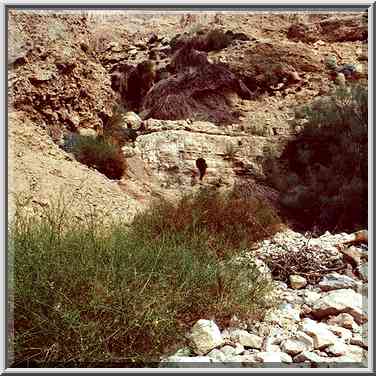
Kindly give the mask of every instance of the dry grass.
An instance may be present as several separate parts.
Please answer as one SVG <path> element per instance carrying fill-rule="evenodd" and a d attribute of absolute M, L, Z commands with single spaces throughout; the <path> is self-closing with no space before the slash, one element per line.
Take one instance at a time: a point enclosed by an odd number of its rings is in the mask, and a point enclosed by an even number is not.
<path fill-rule="evenodd" d="M 340 272 L 346 268 L 346 264 L 342 259 L 335 256 L 331 256 L 320 248 L 309 245 L 309 241 L 297 251 L 286 249 L 285 252 L 277 252 L 269 256 L 265 260 L 272 273 L 274 279 L 289 283 L 289 275 L 299 275 L 305 277 L 310 284 L 316 284 L 326 275 L 331 272 Z"/>
<path fill-rule="evenodd" d="M 176 204 L 167 202 L 160 203 L 154 206 L 149 217 L 142 216 L 135 219 L 136 228 L 149 229 L 151 238 L 159 238 L 161 233 L 172 232 L 177 234 L 182 233 L 186 236 L 194 236 L 204 230 L 208 233 L 212 249 L 221 257 L 226 257 L 226 250 L 243 246 L 247 247 L 259 240 L 269 237 L 279 230 L 280 222 L 279 217 L 267 203 L 256 197 L 249 197 L 245 199 L 239 193 L 221 194 L 214 190 L 203 189 L 197 195 L 185 197 Z"/>

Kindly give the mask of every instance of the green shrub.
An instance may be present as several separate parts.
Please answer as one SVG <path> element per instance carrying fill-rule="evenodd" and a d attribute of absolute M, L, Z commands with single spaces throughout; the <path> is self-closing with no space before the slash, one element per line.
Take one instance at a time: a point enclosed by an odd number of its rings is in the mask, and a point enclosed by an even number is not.
<path fill-rule="evenodd" d="M 295 219 L 303 229 L 311 229 L 315 227 L 322 231 L 331 230 L 351 231 L 367 226 L 368 164 L 368 136 L 367 132 L 368 122 L 368 107 L 367 88 L 360 86 L 351 86 L 337 91 L 329 97 L 319 99 L 310 105 L 305 107 L 304 111 L 300 110 L 299 117 L 306 119 L 306 123 L 296 138 L 288 143 L 281 157 L 280 161 L 286 168 L 279 177 L 285 176 L 286 189 L 281 194 L 281 202 L 287 210 L 287 214 Z"/>
<path fill-rule="evenodd" d="M 268 237 L 279 230 L 280 219 L 271 206 L 255 197 L 244 198 L 237 192 L 222 194 L 215 190 L 201 189 L 197 194 L 184 196 L 177 204 L 162 201 L 153 206 L 148 216 L 141 215 L 135 218 L 135 228 L 144 231 L 149 231 L 150 238 L 158 238 L 166 233 L 181 234 L 185 236 L 194 237 L 204 231 L 210 239 L 212 248 L 220 257 L 224 256 L 232 250 L 244 246 L 248 246 L 257 241 Z"/>
<path fill-rule="evenodd" d="M 126 169 L 126 163 L 122 152 L 119 146 L 112 144 L 102 137 L 93 138 L 95 137 L 77 135 L 72 147 L 72 151 L 78 161 L 88 166 L 96 169 L 111 179 L 120 179 L 123 175 Z"/>
<path fill-rule="evenodd" d="M 10 234 L 10 267 L 13 272 L 12 295 L 14 302 L 14 321 L 15 367 L 113 367 L 154 366 L 161 355 L 175 346 L 181 346 L 185 340 L 184 333 L 200 318 L 213 318 L 223 327 L 235 313 L 239 318 L 263 314 L 270 304 L 266 299 L 274 286 L 262 276 L 252 261 L 248 260 L 236 265 L 229 260 L 219 259 L 212 249 L 212 223 L 205 224 L 202 220 L 206 215 L 197 210 L 186 223 L 187 228 L 176 231 L 165 226 L 168 221 L 157 217 L 155 209 L 143 213 L 130 227 L 118 222 L 104 230 L 100 217 L 88 216 L 83 224 L 75 223 L 66 205 L 47 207 L 42 219 L 28 218 L 18 210 Z M 160 204 L 159 214 L 171 211 L 170 207 Z M 158 237 L 150 237 L 157 227 L 160 222 Z"/>

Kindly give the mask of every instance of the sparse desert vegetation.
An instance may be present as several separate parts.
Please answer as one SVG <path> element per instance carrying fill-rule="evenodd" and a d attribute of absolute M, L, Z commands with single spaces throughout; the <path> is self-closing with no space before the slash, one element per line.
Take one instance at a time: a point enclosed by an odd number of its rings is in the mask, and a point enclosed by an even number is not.
<path fill-rule="evenodd" d="M 126 170 L 126 162 L 119 146 L 108 141 L 102 137 L 96 137 L 76 135 L 73 144 L 72 151 L 78 161 L 90 167 L 94 168 L 111 179 L 120 179 Z"/>
<path fill-rule="evenodd" d="M 168 367 L 290 367 L 367 367 L 368 350 L 368 311 L 363 306 L 368 294 L 368 12 L 216 12 L 131 11 L 121 10 L 31 10 L 14 8 L 8 11 L 8 47 L 9 217 L 8 240 L 9 295 L 8 350 L 10 368 L 74 367 L 133 368 Z"/>

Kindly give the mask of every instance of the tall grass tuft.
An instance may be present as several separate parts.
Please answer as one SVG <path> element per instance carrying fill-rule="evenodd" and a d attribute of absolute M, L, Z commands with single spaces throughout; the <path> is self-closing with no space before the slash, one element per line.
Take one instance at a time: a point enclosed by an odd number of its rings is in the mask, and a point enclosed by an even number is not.
<path fill-rule="evenodd" d="M 180 213 L 166 202 L 140 215 L 130 227 L 115 221 L 110 228 L 103 229 L 101 218 L 94 213 L 79 225 L 73 221 L 69 209 L 62 205 L 49 206 L 42 217 L 28 217 L 18 210 L 10 231 L 10 250 L 14 279 L 11 285 L 14 298 L 14 341 L 15 356 L 14 367 L 153 367 L 166 350 L 184 343 L 186 331 L 200 318 L 213 318 L 222 326 L 235 314 L 241 317 L 263 314 L 270 304 L 265 299 L 272 290 L 272 283 L 261 274 L 251 260 L 235 266 L 226 255 L 238 253 L 240 243 L 248 240 L 245 224 L 251 224 L 251 220 L 241 224 L 246 213 L 239 202 L 226 214 L 230 207 L 228 201 L 219 201 L 218 197 L 202 193 L 199 197 L 184 198 L 178 206 Z M 258 232 L 267 219 L 260 219 L 253 232 Z M 220 245 L 224 246 L 221 254 L 217 252 Z M 257 215 L 256 205 L 252 214 Z"/>
<path fill-rule="evenodd" d="M 240 247 L 246 247 L 259 240 L 269 237 L 279 230 L 280 220 L 273 208 L 266 202 L 254 197 L 245 198 L 235 191 L 221 194 L 216 190 L 202 188 L 198 193 L 184 196 L 178 203 L 159 201 L 152 207 L 148 215 L 142 215 L 135 218 L 134 229 L 142 231 L 153 239 L 157 239 L 167 233 L 178 234 L 185 237 L 193 237 L 205 235 L 212 248 L 217 250 L 217 256 L 223 256 Z"/>

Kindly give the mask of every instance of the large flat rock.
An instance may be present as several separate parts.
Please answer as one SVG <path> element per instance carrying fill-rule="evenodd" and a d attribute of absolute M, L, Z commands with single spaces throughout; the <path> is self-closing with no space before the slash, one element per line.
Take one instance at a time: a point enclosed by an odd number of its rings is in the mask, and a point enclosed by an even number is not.
<path fill-rule="evenodd" d="M 315 317 L 320 319 L 332 315 L 337 315 L 340 313 L 348 313 L 353 316 L 357 323 L 362 323 L 367 321 L 367 301 L 365 297 L 351 289 L 339 289 L 322 294 L 322 297 L 312 306 L 312 313 Z"/>

